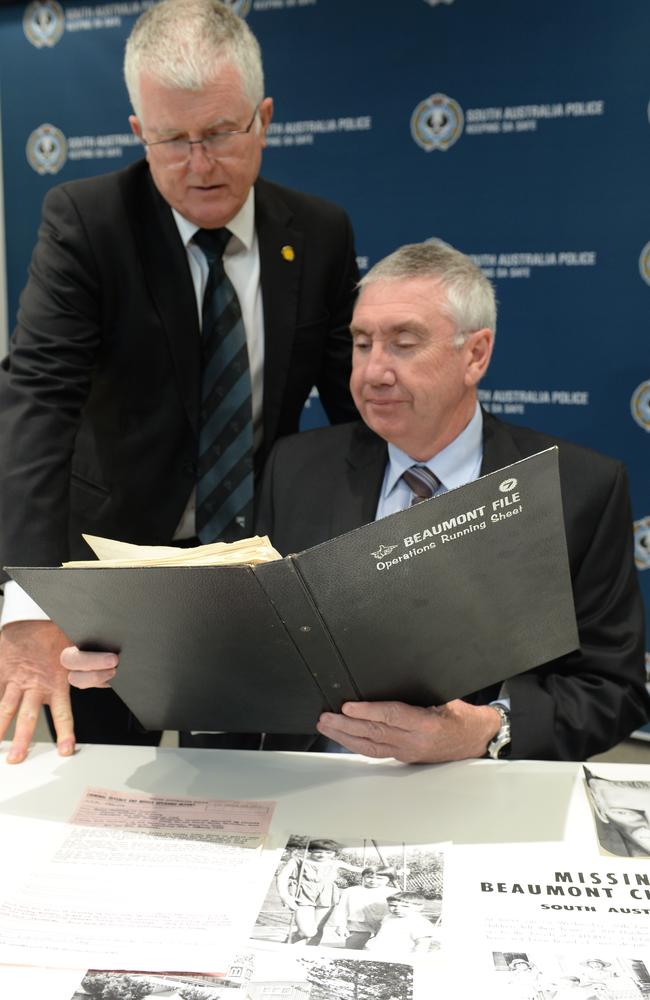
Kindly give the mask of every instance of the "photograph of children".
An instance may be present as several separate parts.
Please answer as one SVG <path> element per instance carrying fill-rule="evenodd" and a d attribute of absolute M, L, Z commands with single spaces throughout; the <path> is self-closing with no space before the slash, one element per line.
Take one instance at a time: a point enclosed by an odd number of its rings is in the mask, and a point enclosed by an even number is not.
<path fill-rule="evenodd" d="M 587 793 L 594 815 L 597 836 L 601 853 L 625 857 L 650 857 L 650 782 L 629 780 L 613 780 L 600 777 L 584 766 Z"/>
<path fill-rule="evenodd" d="M 388 913 L 387 899 L 399 890 L 397 874 L 393 868 L 374 866 L 367 866 L 362 871 L 360 884 L 342 889 L 339 900 L 332 913 L 331 922 L 333 930 L 343 940 L 345 949 L 357 950 L 363 949 L 370 938 L 377 933 L 383 919 Z"/>
<path fill-rule="evenodd" d="M 291 835 L 256 922 L 252 939 L 279 945 L 322 947 L 400 957 L 437 950 L 440 945 L 440 920 L 443 896 L 444 853 L 439 845 L 385 844 L 372 840 L 340 842 L 328 838 Z"/>
<path fill-rule="evenodd" d="M 619 958 L 590 955 L 571 955 L 541 954 L 517 951 L 513 952 L 493 952 L 494 967 L 502 980 L 498 994 L 506 1000 L 635 1000 L 650 996 L 650 979 L 647 966 L 642 959 Z"/>

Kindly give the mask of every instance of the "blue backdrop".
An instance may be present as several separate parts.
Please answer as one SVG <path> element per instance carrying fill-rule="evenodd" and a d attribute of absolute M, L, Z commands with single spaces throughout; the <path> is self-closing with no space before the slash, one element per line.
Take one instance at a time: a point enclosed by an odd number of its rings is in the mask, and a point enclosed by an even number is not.
<path fill-rule="evenodd" d="M 257 34 L 264 52 L 268 91 L 277 107 L 263 167 L 266 177 L 339 201 L 352 216 L 362 270 L 400 244 L 440 236 L 473 256 L 495 283 L 501 310 L 496 355 L 480 394 L 491 411 L 623 458 L 631 475 L 637 565 L 650 611 L 650 359 L 648 312 L 650 297 L 649 141 L 650 5 L 647 0 L 547 0 L 543 3 L 473 0 L 240 0 L 231 4 Z M 43 194 L 54 183 L 118 168 L 142 153 L 128 131 L 129 104 L 120 74 L 124 42 L 134 20 L 151 2 L 75 3 L 46 1 L 0 8 L 0 51 L 9 316 L 13 318 L 36 233 Z M 306 421 L 319 420 L 316 401 Z"/>

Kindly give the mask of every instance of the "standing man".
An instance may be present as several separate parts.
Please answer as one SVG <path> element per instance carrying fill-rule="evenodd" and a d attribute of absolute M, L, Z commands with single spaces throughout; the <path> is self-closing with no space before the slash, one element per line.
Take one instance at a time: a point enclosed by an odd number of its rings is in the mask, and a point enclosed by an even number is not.
<path fill-rule="evenodd" d="M 145 147 L 145 158 L 122 171 L 54 188 L 45 199 L 42 223 L 9 354 L 0 371 L 0 419 L 3 465 L 0 487 L 0 565 L 51 565 L 88 555 L 82 531 L 150 544 L 205 542 L 252 534 L 254 484 L 275 438 L 298 430 L 299 412 L 315 384 L 331 421 L 349 420 L 355 411 L 349 395 L 349 322 L 357 274 L 351 226 L 343 210 L 331 204 L 264 181 L 257 176 L 274 104 L 265 94 L 259 45 L 244 22 L 218 0 L 163 0 L 137 20 L 126 47 L 125 75 L 133 110 L 130 125 Z M 24 759 L 41 705 L 49 705 L 60 753 L 71 754 L 77 739 L 92 742 L 158 743 L 159 734 L 143 733 L 112 691 L 73 692 L 72 708 L 66 675 L 57 661 L 67 639 L 11 581 L 6 586 L 0 645 L 0 739 L 14 717 L 17 725 L 8 761 Z"/>
<path fill-rule="evenodd" d="M 266 465 L 257 524 L 281 553 L 298 552 L 409 506 L 412 502 L 464 484 L 552 446 L 557 446 L 567 546 L 580 646 L 567 655 L 443 706 L 420 707 L 397 702 L 348 702 L 339 713 L 323 712 L 317 726 L 320 736 L 294 737 L 288 749 L 334 749 L 328 741 L 369 757 L 393 757 L 406 763 L 450 761 L 475 757 L 582 760 L 608 749 L 648 719 L 650 702 L 645 686 L 643 608 L 634 564 L 627 476 L 621 462 L 536 431 L 504 422 L 481 410 L 476 389 L 489 366 L 497 317 L 494 293 L 489 281 L 468 257 L 446 244 L 434 241 L 404 246 L 374 266 L 362 279 L 351 325 L 353 348 L 351 387 L 362 421 L 317 430 L 279 440 Z M 109 684 L 117 662 L 116 655 L 70 650 L 62 656 L 73 683 L 82 686 Z M 403 630 L 408 624 L 401 619 L 394 627 Z M 378 608 L 378 615 L 390 615 L 390 609 Z M 433 588 L 446 582 L 432 579 Z"/>

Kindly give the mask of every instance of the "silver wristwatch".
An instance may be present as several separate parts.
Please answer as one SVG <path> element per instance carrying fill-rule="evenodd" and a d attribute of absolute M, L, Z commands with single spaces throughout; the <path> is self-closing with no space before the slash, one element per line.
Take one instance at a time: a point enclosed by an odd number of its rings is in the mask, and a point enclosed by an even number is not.
<path fill-rule="evenodd" d="M 498 759 L 503 756 L 506 756 L 511 741 L 510 720 L 510 710 L 500 703 L 492 703 L 491 707 L 495 709 L 499 714 L 501 720 L 501 724 L 497 733 L 488 744 L 487 749 L 487 755 L 493 759 Z"/>

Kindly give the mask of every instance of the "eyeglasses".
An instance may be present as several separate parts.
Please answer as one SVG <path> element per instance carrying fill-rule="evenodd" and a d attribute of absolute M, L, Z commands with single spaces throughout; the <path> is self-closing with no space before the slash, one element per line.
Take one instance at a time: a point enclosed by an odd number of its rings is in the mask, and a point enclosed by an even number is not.
<path fill-rule="evenodd" d="M 147 148 L 155 148 L 158 159 L 164 164 L 170 166 L 182 166 L 190 161 L 193 146 L 199 145 L 208 159 L 214 162 L 230 152 L 236 145 L 238 137 L 250 133 L 259 109 L 257 104 L 246 128 L 237 130 L 217 130 L 209 132 L 199 139 L 190 139 L 186 137 L 176 137 L 153 141 L 141 140 Z"/>

